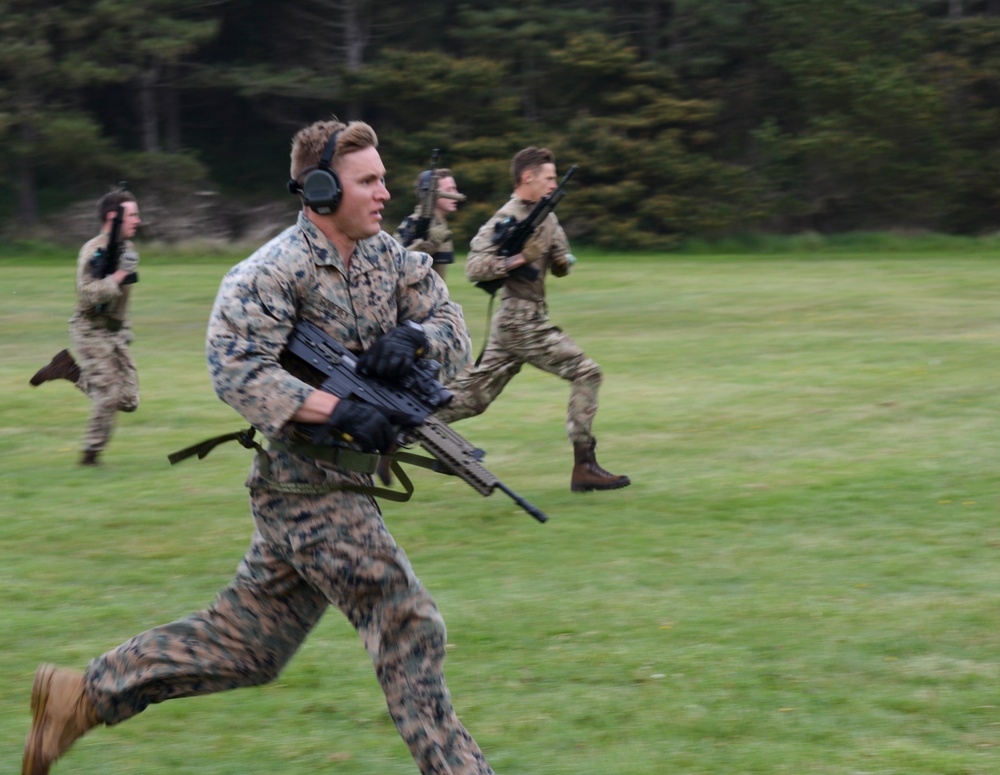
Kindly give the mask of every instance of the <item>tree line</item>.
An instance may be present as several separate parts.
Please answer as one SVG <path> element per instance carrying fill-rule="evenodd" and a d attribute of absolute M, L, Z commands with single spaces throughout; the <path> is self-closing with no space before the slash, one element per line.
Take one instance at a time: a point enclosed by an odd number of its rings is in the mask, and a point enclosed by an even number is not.
<path fill-rule="evenodd" d="M 599 0 L 421 0 L 299 0 L 294 4 L 254 0 L 0 0 L 0 224 L 7 233 L 23 234 L 80 198 L 94 200 L 117 179 L 181 204 L 196 191 L 216 190 L 229 207 L 258 205 L 282 197 L 291 135 L 301 126 L 329 115 L 369 121 L 377 130 L 393 196 L 388 221 L 402 218 L 413 204 L 412 181 L 437 147 L 469 199 L 460 209 L 455 230 L 469 234 L 510 194 L 509 158 L 527 144 L 553 149 L 562 168 L 580 165 L 560 214 L 573 241 L 604 246 L 665 249 L 684 236 L 756 232 L 839 231 L 899 228 L 973 234 L 996 230 L 1000 211 L 1000 0 L 620 0 L 612 5 Z"/>

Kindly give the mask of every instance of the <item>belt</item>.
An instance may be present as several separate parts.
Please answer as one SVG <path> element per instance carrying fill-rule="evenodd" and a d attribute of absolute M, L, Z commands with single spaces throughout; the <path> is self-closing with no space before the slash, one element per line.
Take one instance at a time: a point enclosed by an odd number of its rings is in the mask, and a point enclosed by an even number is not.
<path fill-rule="evenodd" d="M 256 450 L 259 476 L 275 491 L 305 495 L 317 495 L 340 491 L 350 491 L 363 493 L 398 502 L 407 502 L 415 491 L 412 483 L 399 464 L 401 459 L 430 469 L 432 461 L 425 461 L 422 457 L 402 452 L 384 456 L 362 452 L 345 447 L 269 441 L 267 450 L 253 439 L 257 430 L 251 426 L 247 430 L 217 436 L 168 455 L 169 463 L 174 464 L 188 457 L 195 456 L 202 459 L 219 444 L 234 440 L 239 442 L 244 448 Z M 317 484 L 301 482 L 276 482 L 271 477 L 268 450 L 304 455 L 328 462 L 349 470 L 367 474 L 378 472 L 385 473 L 380 466 L 383 457 L 389 462 L 388 468 L 395 476 L 403 490 L 393 490 L 387 487 L 340 482 Z"/>

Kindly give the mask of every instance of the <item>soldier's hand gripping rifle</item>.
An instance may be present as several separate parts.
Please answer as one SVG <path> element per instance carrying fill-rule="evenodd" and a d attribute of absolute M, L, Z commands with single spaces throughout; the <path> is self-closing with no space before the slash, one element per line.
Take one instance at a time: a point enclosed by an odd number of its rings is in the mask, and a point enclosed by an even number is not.
<path fill-rule="evenodd" d="M 547 516 L 505 485 L 480 462 L 485 454 L 432 414 L 451 399 L 451 394 L 437 379 L 438 363 L 419 358 L 411 374 L 399 384 L 392 384 L 358 374 L 356 356 L 309 321 L 298 321 L 285 348 L 321 376 L 320 389 L 338 397 L 366 403 L 377 408 L 389 417 L 401 436 L 416 440 L 435 460 L 399 452 L 395 455 L 397 459 L 426 467 L 441 473 L 455 475 L 486 497 L 498 489 L 510 496 L 519 506 L 540 522 L 547 522 Z M 401 470 L 395 465 L 394 469 L 402 481 Z"/>
<path fill-rule="evenodd" d="M 91 260 L 91 271 L 95 278 L 104 279 L 118 270 L 123 243 L 121 239 L 121 233 L 124 217 L 124 203 L 119 203 L 111 227 L 107 247 L 97 250 Z M 130 284 L 138 282 L 137 273 L 132 272 L 122 281 L 122 285 Z M 123 192 L 126 188 L 126 183 L 122 181 L 118 184 Z"/>
<path fill-rule="evenodd" d="M 439 149 L 435 148 L 432 153 L 430 168 L 421 173 L 419 179 L 418 190 L 419 200 L 416 212 L 416 218 L 407 217 L 399 229 L 400 240 L 405 247 L 428 238 L 430 227 L 437 205 L 437 200 L 441 198 L 452 199 L 460 202 L 466 199 L 465 195 L 459 193 L 441 192 L 437 189 L 440 178 L 438 165 Z"/>
<path fill-rule="evenodd" d="M 577 169 L 578 165 L 572 165 L 554 190 L 540 199 L 525 219 L 519 221 L 511 216 L 497 222 L 492 242 L 498 246 L 497 252 L 499 256 L 508 258 L 521 253 L 537 229 L 554 210 L 565 194 L 564 186 Z M 492 296 L 501 288 L 505 281 L 506 277 L 480 281 L 474 284 Z M 529 264 L 524 264 L 510 271 L 507 276 L 520 275 L 529 280 L 537 278 L 538 270 Z"/>

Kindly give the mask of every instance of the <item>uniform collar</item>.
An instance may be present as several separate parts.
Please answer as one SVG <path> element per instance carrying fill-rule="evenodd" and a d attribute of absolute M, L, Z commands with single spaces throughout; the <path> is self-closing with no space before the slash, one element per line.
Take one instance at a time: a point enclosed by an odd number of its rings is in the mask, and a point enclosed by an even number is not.
<path fill-rule="evenodd" d="M 298 216 L 298 224 L 310 246 L 316 264 L 335 267 L 346 277 L 348 273 L 344 260 L 337 248 L 333 244 L 302 211 Z M 356 272 L 367 272 L 376 261 L 377 256 L 370 246 L 371 238 L 355 242 L 355 249 L 350 259 L 352 269 Z"/>

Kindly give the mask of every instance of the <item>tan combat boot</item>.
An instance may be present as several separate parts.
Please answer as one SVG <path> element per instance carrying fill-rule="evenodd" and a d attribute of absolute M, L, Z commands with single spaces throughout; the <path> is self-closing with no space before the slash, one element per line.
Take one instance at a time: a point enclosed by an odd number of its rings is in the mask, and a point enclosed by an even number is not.
<path fill-rule="evenodd" d="M 100 722 L 95 709 L 84 692 L 84 673 L 66 669 L 43 663 L 36 671 L 31 695 L 32 723 L 25 745 L 22 762 L 21 775 L 48 775 L 51 766 L 80 737 Z"/>
<path fill-rule="evenodd" d="M 595 456 L 596 440 L 588 443 L 574 443 L 574 466 L 571 479 L 571 491 L 580 492 L 617 489 L 627 486 L 631 483 L 628 476 L 612 474 L 602 468 L 598 463 Z"/>
<path fill-rule="evenodd" d="M 29 381 L 32 386 L 37 386 L 47 381 L 59 379 L 66 379 L 75 384 L 79 380 L 80 374 L 79 367 L 68 350 L 64 349 L 55 355 L 47 365 L 34 374 Z"/>

